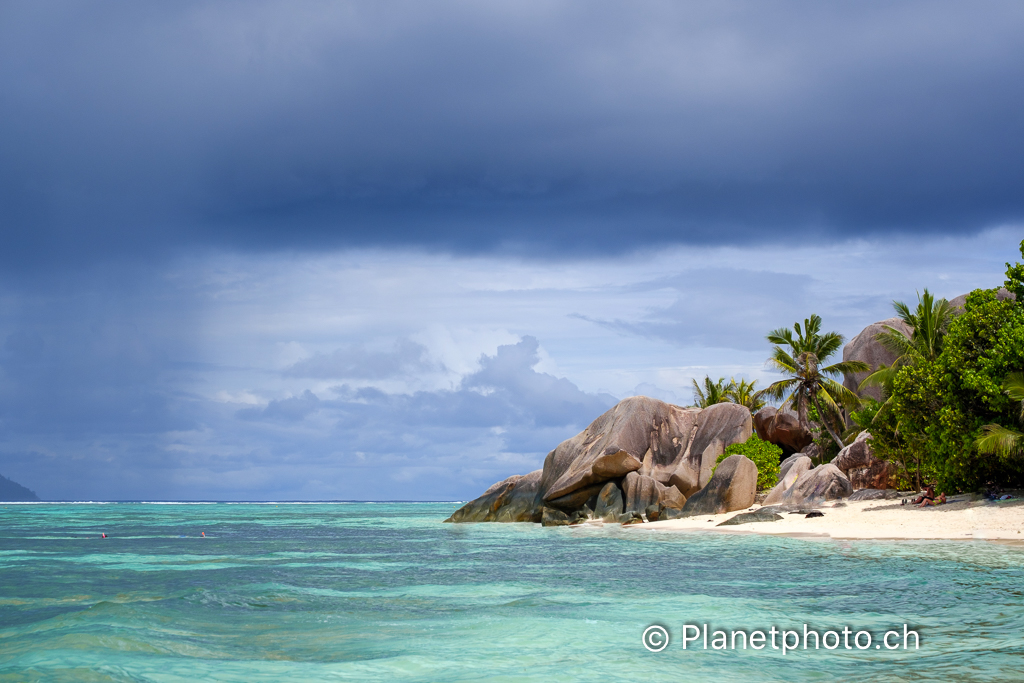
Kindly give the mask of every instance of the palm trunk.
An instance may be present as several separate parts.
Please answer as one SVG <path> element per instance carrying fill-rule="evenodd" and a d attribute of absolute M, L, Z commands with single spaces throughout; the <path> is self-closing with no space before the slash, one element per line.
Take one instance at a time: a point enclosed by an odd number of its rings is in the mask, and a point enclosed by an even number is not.
<path fill-rule="evenodd" d="M 801 390 L 797 397 L 797 404 L 798 420 L 801 427 L 811 434 L 811 428 L 807 412 L 807 400 Z"/>
<path fill-rule="evenodd" d="M 819 403 L 815 397 L 814 404 L 818 411 L 819 417 L 824 427 L 839 447 L 841 450 L 844 446 L 841 437 L 837 434 L 829 424 L 826 413 L 822 409 Z"/>

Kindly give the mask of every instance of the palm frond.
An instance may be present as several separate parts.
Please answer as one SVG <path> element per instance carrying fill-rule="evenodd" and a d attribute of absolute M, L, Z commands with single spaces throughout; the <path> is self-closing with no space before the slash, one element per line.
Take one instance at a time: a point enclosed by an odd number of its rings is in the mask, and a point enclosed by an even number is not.
<path fill-rule="evenodd" d="M 825 360 L 841 349 L 845 341 L 845 337 L 837 332 L 830 332 L 819 337 L 815 346 L 814 351 L 820 360 Z"/>
<path fill-rule="evenodd" d="M 916 317 L 910 310 L 906 303 L 899 301 L 893 301 L 893 307 L 896 312 L 898 317 L 909 326 L 913 328 L 916 326 Z"/>
<path fill-rule="evenodd" d="M 761 397 L 766 397 L 773 400 L 778 400 L 784 398 L 792 391 L 793 387 L 799 384 L 799 379 L 790 378 L 777 381 L 765 388 L 757 392 L 754 396 Z"/>
<path fill-rule="evenodd" d="M 851 360 L 849 361 L 841 361 L 820 369 L 821 374 L 835 377 L 840 375 L 851 374 L 871 371 L 871 366 L 862 361 Z"/>
<path fill-rule="evenodd" d="M 1012 400 L 1024 400 L 1024 373 L 1020 372 L 1011 372 L 1003 379 L 1002 388 Z"/>
<path fill-rule="evenodd" d="M 875 335 L 875 339 L 892 352 L 899 356 L 917 355 L 918 350 L 911 339 L 901 331 L 886 324 L 883 331 Z"/>
<path fill-rule="evenodd" d="M 822 382 L 822 390 L 826 392 L 829 397 L 829 399 L 848 408 L 858 408 L 862 401 L 858 395 L 843 385 L 829 378 L 824 378 Z"/>
<path fill-rule="evenodd" d="M 1024 433 L 995 424 L 988 424 L 983 427 L 981 433 L 975 442 L 975 446 L 980 453 L 996 455 L 1006 457 L 1024 453 Z"/>
<path fill-rule="evenodd" d="M 773 344 L 793 346 L 793 331 L 787 328 L 779 328 L 768 333 L 767 340 Z"/>
<path fill-rule="evenodd" d="M 782 349 L 776 346 L 766 364 L 771 368 L 785 374 L 794 374 L 798 372 L 798 362 Z"/>
<path fill-rule="evenodd" d="M 890 387 L 895 375 L 895 369 L 882 363 L 878 369 L 873 372 L 863 379 L 858 386 L 858 390 L 862 390 L 868 387 L 877 386 L 887 390 Z"/>

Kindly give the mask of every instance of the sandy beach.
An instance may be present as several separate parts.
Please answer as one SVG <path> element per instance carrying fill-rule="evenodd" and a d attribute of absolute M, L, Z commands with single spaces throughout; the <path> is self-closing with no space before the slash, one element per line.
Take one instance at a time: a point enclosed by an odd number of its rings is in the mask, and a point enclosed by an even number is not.
<path fill-rule="evenodd" d="M 782 513 L 782 520 L 721 527 L 717 525 L 744 511 L 640 524 L 628 528 L 640 530 L 714 531 L 724 533 L 751 533 L 794 536 L 809 535 L 841 539 L 916 540 L 982 540 L 1024 543 L 1024 499 L 1018 498 L 995 502 L 982 499 L 978 496 L 961 495 L 952 497 L 945 505 L 923 508 L 900 504 L 900 500 L 883 500 L 848 502 L 835 507 L 829 502 L 817 508 L 824 516 L 808 518 L 803 514 Z M 760 506 L 754 505 L 749 511 L 757 510 Z"/>

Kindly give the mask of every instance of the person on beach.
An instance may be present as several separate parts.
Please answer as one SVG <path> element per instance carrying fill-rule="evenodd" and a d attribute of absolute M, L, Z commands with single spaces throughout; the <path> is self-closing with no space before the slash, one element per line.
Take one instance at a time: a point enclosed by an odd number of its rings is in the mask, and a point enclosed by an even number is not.
<path fill-rule="evenodd" d="M 934 506 L 940 505 L 946 502 L 946 493 L 944 492 L 936 499 L 932 499 L 926 498 L 920 503 L 919 507 L 925 507 L 930 504 Z"/>
<path fill-rule="evenodd" d="M 924 493 L 912 501 L 911 504 L 923 506 L 926 501 L 934 501 L 935 497 L 935 492 L 933 486 L 927 485 Z"/>

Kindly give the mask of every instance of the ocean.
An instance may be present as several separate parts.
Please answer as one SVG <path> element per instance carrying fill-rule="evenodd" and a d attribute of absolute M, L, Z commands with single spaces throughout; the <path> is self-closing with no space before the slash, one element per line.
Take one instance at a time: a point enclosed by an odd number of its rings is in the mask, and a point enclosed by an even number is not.
<path fill-rule="evenodd" d="M 8 504 L 0 508 L 0 681 L 691 681 L 973 681 L 1020 680 L 1024 670 L 1024 549 L 982 542 L 904 542 L 850 541 L 654 531 L 612 527 L 545 528 L 526 524 L 441 524 L 457 506 L 449 503 L 213 504 L 118 504 Z M 714 632 L 795 631 L 802 640 L 804 625 L 821 635 L 830 630 L 848 641 L 832 649 L 792 649 L 714 648 Z M 641 636 L 653 625 L 665 629 L 669 639 L 651 638 L 646 648 Z M 711 640 L 704 650 L 703 624 Z"/>

